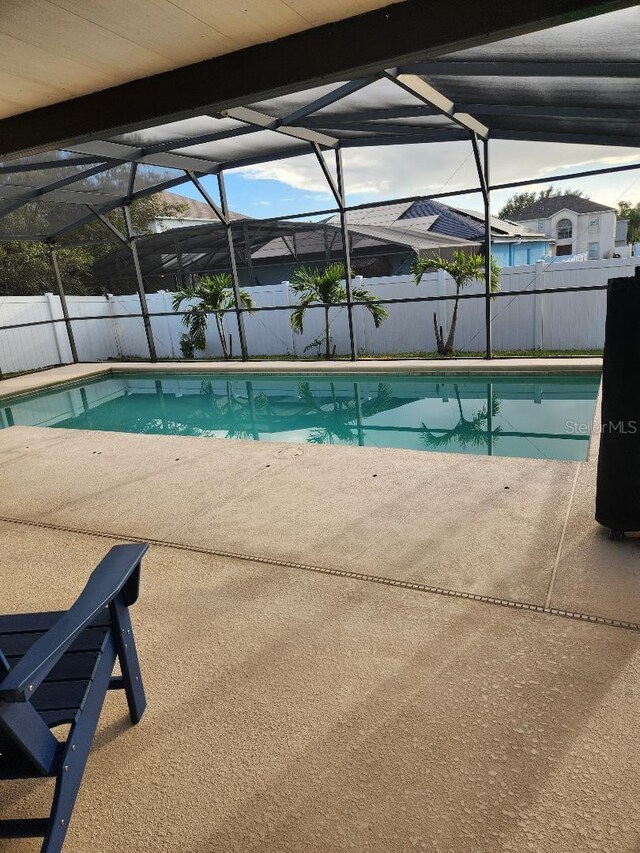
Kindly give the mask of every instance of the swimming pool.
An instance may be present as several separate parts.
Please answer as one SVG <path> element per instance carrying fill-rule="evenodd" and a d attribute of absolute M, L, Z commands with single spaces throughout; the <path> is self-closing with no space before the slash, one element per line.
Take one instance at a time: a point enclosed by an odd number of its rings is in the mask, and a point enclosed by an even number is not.
<path fill-rule="evenodd" d="M 213 438 L 356 445 L 429 451 L 572 460 L 585 460 L 600 378 L 598 374 L 549 375 L 273 374 L 228 374 L 140 373 L 112 373 L 89 381 L 51 388 L 29 396 L 0 400 L 0 426 L 24 425 L 137 433 L 204 436 Z"/>

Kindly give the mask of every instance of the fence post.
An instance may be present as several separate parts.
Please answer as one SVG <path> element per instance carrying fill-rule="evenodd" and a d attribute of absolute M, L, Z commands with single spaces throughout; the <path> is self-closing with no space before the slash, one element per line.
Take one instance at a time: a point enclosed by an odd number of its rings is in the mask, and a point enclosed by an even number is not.
<path fill-rule="evenodd" d="M 292 342 L 292 350 L 293 354 L 297 359 L 298 355 L 296 345 L 296 333 L 291 325 L 290 320 L 291 316 L 291 312 L 287 312 L 287 315 Z M 291 292 L 290 283 L 288 280 L 281 283 L 285 290 L 286 299 L 288 304 L 291 305 Z"/>
<path fill-rule="evenodd" d="M 72 361 L 68 354 L 69 347 L 68 342 L 62 332 L 62 324 L 58 322 L 52 324 L 56 346 L 60 363 L 64 364 Z M 59 320 L 63 319 L 62 312 L 59 299 L 54 296 L 52 292 L 46 292 L 44 295 L 47 303 L 50 317 L 53 320 Z"/>
<path fill-rule="evenodd" d="M 533 346 L 534 350 L 542 350 L 544 346 L 544 298 L 543 294 L 537 294 L 534 296 L 533 317 Z M 545 263 L 542 259 L 535 262 L 535 275 L 534 277 L 535 289 L 545 289 Z"/>
<path fill-rule="evenodd" d="M 123 358 L 123 350 L 120 332 L 119 321 L 117 317 L 118 310 L 117 309 L 117 304 L 112 294 L 107 294 L 107 296 L 112 316 L 112 325 L 114 336 L 114 340 L 118 357 Z"/>
<path fill-rule="evenodd" d="M 359 326 L 362 332 L 362 341 L 360 345 L 358 345 L 358 336 L 357 331 L 354 336 L 357 352 L 367 352 L 365 325 L 365 312 L 362 308 L 358 308 L 356 303 L 354 303 L 353 312 L 354 310 L 354 319 L 359 319 Z M 360 275 L 355 275 L 352 284 L 354 290 L 363 287 L 364 283 L 364 276 Z"/>
<path fill-rule="evenodd" d="M 170 346 L 170 353 L 167 355 L 171 358 L 181 358 L 181 353 L 176 345 L 172 328 L 173 327 L 172 320 L 173 318 L 167 314 L 164 318 L 166 322 L 167 335 Z M 160 300 L 160 312 L 165 313 L 172 310 L 170 298 L 168 292 L 165 290 L 160 290 L 156 292 Z"/>

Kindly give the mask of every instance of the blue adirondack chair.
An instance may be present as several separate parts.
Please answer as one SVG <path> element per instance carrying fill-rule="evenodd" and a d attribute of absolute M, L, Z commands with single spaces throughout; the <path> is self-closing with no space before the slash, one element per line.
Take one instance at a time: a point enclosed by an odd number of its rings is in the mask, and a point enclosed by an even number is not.
<path fill-rule="evenodd" d="M 128 607 L 138 599 L 141 560 L 149 546 L 138 544 L 114 546 L 93 572 L 80 596 L 68 611 L 0 616 L 0 780 L 48 777 L 56 777 L 52 808 L 49 817 L 0 820 L 0 838 L 43 837 L 42 853 L 58 853 L 62 848 L 107 689 L 124 689 L 132 723 L 138 723 L 144 711 L 146 703 Z M 66 740 L 59 742 L 50 729 L 65 724 L 71 724 Z M 113 676 L 116 659 L 120 662 L 121 675 Z"/>

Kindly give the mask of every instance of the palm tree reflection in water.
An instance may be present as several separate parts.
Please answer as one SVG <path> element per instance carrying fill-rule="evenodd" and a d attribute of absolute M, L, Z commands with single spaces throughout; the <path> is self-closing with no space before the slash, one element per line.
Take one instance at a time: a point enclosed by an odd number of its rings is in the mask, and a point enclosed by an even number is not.
<path fill-rule="evenodd" d="M 486 447 L 490 456 L 492 454 L 494 441 L 498 439 L 502 431 L 500 426 L 494 428 L 492 422 L 494 417 L 499 414 L 501 403 L 499 399 L 493 395 L 490 384 L 487 388 L 488 403 L 484 404 L 480 410 L 472 414 L 470 418 L 465 417 L 462 406 L 458 384 L 453 385 L 457 402 L 459 417 L 455 426 L 449 429 L 436 430 L 428 428 L 423 422 L 420 429 L 422 441 L 426 449 L 437 450 L 442 450 L 455 444 L 464 449 L 471 447 Z"/>
<path fill-rule="evenodd" d="M 389 409 L 392 403 L 392 394 L 389 385 L 379 382 L 376 396 L 361 401 L 358 383 L 354 383 L 354 397 L 339 397 L 336 392 L 335 383 L 330 382 L 331 402 L 327 403 L 320 400 L 312 391 L 308 382 L 303 382 L 298 385 L 298 395 L 305 405 L 305 414 L 314 414 L 317 424 L 310 431 L 307 441 L 316 444 L 333 444 L 337 442 L 348 444 L 364 444 L 362 420 Z"/>
<path fill-rule="evenodd" d="M 261 394 L 254 396 L 251 389 L 247 388 L 247 398 L 238 397 L 234 392 L 232 382 L 227 381 L 224 395 L 216 395 L 212 381 L 203 381 L 201 385 L 200 394 L 209 402 L 210 408 L 208 412 L 211 427 L 218 421 L 220 429 L 226 429 L 226 438 L 245 439 L 259 439 L 255 422 L 255 411 L 264 408 L 269 404 L 265 395 Z"/>

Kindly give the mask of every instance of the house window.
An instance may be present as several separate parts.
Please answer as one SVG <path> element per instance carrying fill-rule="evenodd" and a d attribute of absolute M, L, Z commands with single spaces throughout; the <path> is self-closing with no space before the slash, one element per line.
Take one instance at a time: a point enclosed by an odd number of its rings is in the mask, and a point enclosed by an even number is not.
<path fill-rule="evenodd" d="M 594 233 L 598 232 L 600 228 L 600 216 L 591 217 L 589 223 L 589 232 Z"/>
<path fill-rule="evenodd" d="M 544 233 L 545 230 L 544 221 L 538 221 L 537 224 L 537 232 L 540 233 Z"/>
<path fill-rule="evenodd" d="M 589 242 L 587 247 L 588 253 L 588 260 L 594 260 L 599 259 L 599 242 Z"/>
<path fill-rule="evenodd" d="M 572 244 L 562 245 L 556 246 L 556 256 L 566 256 L 572 254 Z"/>
<path fill-rule="evenodd" d="M 570 220 L 566 218 L 562 218 L 564 219 L 559 220 L 557 226 L 557 239 L 568 239 L 572 238 L 572 224 Z"/>

